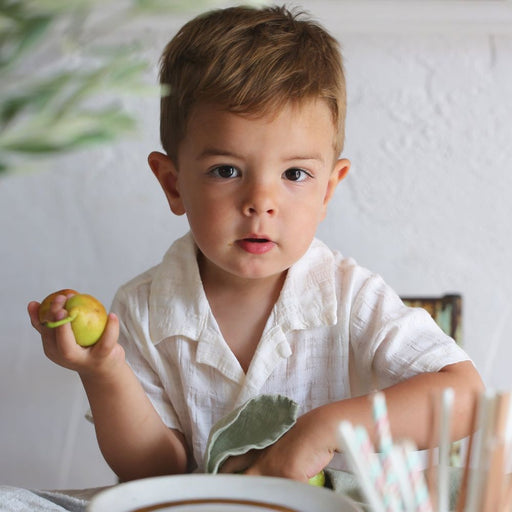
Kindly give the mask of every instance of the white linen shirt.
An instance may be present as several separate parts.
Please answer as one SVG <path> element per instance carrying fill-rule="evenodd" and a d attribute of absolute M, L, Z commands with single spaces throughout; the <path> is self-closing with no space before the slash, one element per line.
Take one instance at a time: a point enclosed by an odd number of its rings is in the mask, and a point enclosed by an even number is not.
<path fill-rule="evenodd" d="M 166 253 L 162 262 L 120 288 L 111 307 L 120 319 L 120 341 L 126 352 L 126 358 L 165 424 L 183 433 L 191 449 L 196 469 L 203 471 L 205 449 L 210 429 L 218 420 L 249 399 L 260 394 L 282 394 L 296 401 L 301 414 L 324 404 L 386 387 L 419 373 L 438 371 L 446 365 L 469 359 L 450 337 L 446 336 L 424 310 L 407 307 L 383 280 L 315 239 L 305 255 L 289 269 L 280 295 L 271 313 L 246 374 L 224 339 L 213 315 L 203 288 L 197 263 L 197 249 L 190 233 L 175 242 Z"/>

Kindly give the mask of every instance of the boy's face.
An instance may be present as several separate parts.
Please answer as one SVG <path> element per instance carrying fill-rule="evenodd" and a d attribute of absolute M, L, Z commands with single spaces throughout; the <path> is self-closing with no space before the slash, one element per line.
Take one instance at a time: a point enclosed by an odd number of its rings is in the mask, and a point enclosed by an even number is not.
<path fill-rule="evenodd" d="M 201 260 L 202 274 L 225 280 L 230 277 L 245 278 L 277 278 L 306 252 L 315 234 L 318 225 L 326 214 L 326 208 L 336 186 L 349 170 L 348 160 L 336 160 L 333 143 L 335 133 L 330 111 L 324 101 L 309 101 L 297 105 L 289 104 L 273 117 L 252 117 L 231 113 L 211 105 L 201 105 L 195 109 L 188 124 L 186 137 L 179 147 L 177 169 L 168 157 L 160 153 L 152 153 L 149 158 L 150 165 L 165 191 L 173 212 L 179 214 L 186 213 L 193 236 L 203 256 Z"/>

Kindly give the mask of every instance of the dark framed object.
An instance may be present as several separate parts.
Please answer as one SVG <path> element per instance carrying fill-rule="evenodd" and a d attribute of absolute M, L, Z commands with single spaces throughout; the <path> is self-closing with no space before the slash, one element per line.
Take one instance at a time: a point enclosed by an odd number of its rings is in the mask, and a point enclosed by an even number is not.
<path fill-rule="evenodd" d="M 407 306 L 414 307 L 420 307 L 425 309 L 432 317 L 445 333 L 452 337 L 459 345 L 462 345 L 462 295 L 455 293 L 449 293 L 438 297 L 432 296 L 428 297 L 412 296 L 401 297 L 403 301 Z"/>

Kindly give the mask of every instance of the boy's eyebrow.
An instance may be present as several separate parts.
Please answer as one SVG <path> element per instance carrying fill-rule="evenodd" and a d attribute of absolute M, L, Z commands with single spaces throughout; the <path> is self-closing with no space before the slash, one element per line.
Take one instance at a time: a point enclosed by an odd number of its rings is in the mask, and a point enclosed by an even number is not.
<path fill-rule="evenodd" d="M 313 153 L 311 154 L 303 154 L 291 155 L 291 156 L 284 159 L 286 161 L 295 161 L 299 160 L 308 161 L 317 161 L 323 163 L 326 161 L 320 153 Z"/>
<path fill-rule="evenodd" d="M 200 152 L 197 158 L 200 159 L 206 158 L 212 156 L 224 156 L 228 157 L 241 158 L 241 156 L 234 152 L 229 150 L 212 147 L 207 147 Z"/>
<path fill-rule="evenodd" d="M 213 157 L 211 156 L 220 157 L 229 157 L 238 159 L 242 159 L 244 157 L 234 151 L 212 147 L 209 147 L 202 150 L 198 156 L 199 160 L 204 158 Z M 325 160 L 321 154 L 322 153 L 312 153 L 310 154 L 292 154 L 284 158 L 283 157 L 283 161 L 296 161 L 300 160 L 305 161 L 318 161 L 324 164 Z"/>

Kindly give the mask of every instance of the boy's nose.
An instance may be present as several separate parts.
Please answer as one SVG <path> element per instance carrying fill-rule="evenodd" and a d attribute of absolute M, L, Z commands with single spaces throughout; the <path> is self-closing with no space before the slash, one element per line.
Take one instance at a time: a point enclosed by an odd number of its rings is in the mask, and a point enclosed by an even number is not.
<path fill-rule="evenodd" d="M 275 199 L 269 187 L 261 184 L 252 184 L 246 192 L 243 203 L 243 214 L 247 216 L 260 215 L 264 214 L 273 215 L 277 212 L 277 207 Z"/>

